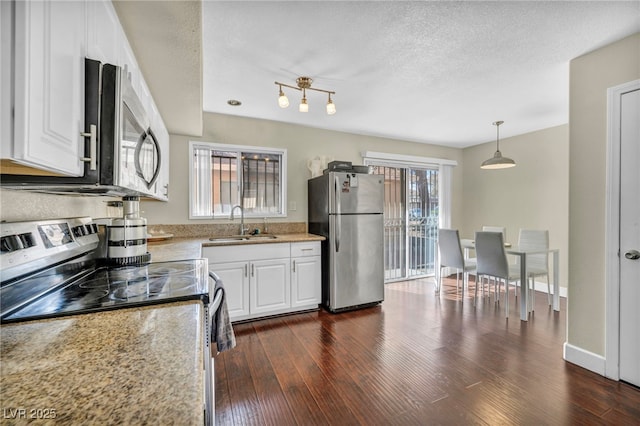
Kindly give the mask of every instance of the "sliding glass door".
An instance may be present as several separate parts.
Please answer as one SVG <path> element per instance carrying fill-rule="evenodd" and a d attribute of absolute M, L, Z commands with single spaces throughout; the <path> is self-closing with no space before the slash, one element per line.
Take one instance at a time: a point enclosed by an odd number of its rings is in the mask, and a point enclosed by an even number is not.
<path fill-rule="evenodd" d="M 438 225 L 439 221 L 438 168 L 427 168 L 379 166 L 374 166 L 374 173 L 384 175 L 385 181 L 384 236 L 385 252 L 385 282 L 421 277 L 434 274 Z"/>

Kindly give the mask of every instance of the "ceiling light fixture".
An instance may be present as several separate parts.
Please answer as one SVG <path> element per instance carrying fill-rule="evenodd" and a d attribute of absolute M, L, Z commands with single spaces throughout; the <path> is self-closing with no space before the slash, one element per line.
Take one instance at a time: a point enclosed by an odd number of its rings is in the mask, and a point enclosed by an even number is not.
<path fill-rule="evenodd" d="M 303 77 L 305 76 L 296 78 L 297 87 L 276 81 L 275 84 L 279 86 L 279 92 L 278 105 L 282 108 L 287 108 L 289 105 L 289 101 L 282 89 L 283 86 L 300 91 L 302 91 L 303 95 L 299 108 L 299 112 L 308 112 L 309 108 L 306 97 L 306 90 L 312 90 L 329 94 L 328 95 L 328 101 L 326 107 L 327 114 L 332 115 L 336 113 L 336 108 L 330 96 L 336 92 L 332 91 L 310 87 L 313 81 L 310 77 Z"/>
<path fill-rule="evenodd" d="M 497 121 L 492 124 L 496 126 L 497 136 L 497 149 L 493 157 L 483 162 L 481 166 L 482 169 L 501 169 L 513 167 L 516 165 L 515 161 L 507 157 L 503 157 L 499 149 L 499 126 L 505 122 L 503 121 Z"/>

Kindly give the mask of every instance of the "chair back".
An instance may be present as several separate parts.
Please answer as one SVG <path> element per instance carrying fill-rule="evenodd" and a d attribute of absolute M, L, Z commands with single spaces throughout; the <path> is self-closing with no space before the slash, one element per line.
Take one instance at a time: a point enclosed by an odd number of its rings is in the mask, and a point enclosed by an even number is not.
<path fill-rule="evenodd" d="M 489 232 L 484 231 L 475 233 L 475 246 L 477 262 L 477 274 L 505 278 L 509 276 L 509 269 L 506 255 L 504 247 L 504 241 L 502 232 Z"/>
<path fill-rule="evenodd" d="M 464 259 L 462 249 L 460 243 L 458 230 L 454 229 L 439 229 L 438 236 L 438 246 L 440 254 L 440 258 L 439 262 L 441 267 L 452 267 L 460 269 L 464 269 Z"/>
<path fill-rule="evenodd" d="M 518 244 L 520 250 L 545 250 L 549 248 L 549 234 L 548 230 L 542 230 L 520 229 Z M 537 254 L 527 255 L 527 266 L 532 269 L 548 271 L 548 255 L 546 254 Z M 519 256 L 516 261 L 519 262 Z"/>
<path fill-rule="evenodd" d="M 506 229 L 505 227 L 493 226 L 483 226 L 481 231 L 492 232 L 499 232 L 503 234 L 503 241 L 507 241 L 506 233 Z"/>

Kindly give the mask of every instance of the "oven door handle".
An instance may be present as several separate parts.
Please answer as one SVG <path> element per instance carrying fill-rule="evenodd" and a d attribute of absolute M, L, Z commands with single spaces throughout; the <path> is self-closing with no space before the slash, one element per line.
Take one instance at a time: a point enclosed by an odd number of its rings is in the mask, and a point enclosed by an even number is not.
<path fill-rule="evenodd" d="M 214 297 L 210 305 L 210 310 L 212 317 L 216 313 L 219 307 L 222 302 L 223 294 L 223 289 L 218 289 L 215 293 Z M 217 284 L 221 279 L 213 272 L 209 271 L 209 277 Z M 215 290 L 215 283 L 214 288 Z"/>

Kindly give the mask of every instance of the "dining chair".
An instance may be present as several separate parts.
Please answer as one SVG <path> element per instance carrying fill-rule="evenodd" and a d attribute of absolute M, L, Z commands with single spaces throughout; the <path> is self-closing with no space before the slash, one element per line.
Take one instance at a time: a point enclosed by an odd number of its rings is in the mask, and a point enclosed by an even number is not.
<path fill-rule="evenodd" d="M 507 241 L 506 234 L 506 229 L 505 227 L 493 226 L 483 226 L 481 231 L 490 232 L 499 232 L 503 234 L 503 239 L 505 243 Z"/>
<path fill-rule="evenodd" d="M 529 283 L 529 309 L 533 310 L 535 303 L 535 276 L 546 276 L 548 291 L 548 304 L 552 305 L 552 300 L 549 276 L 549 270 L 548 253 L 536 254 L 527 255 L 527 280 Z M 548 230 L 520 229 L 519 233 L 518 246 L 520 250 L 548 250 L 549 246 L 549 234 Z M 519 257 L 516 262 L 519 263 Z"/>
<path fill-rule="evenodd" d="M 465 259 L 463 255 L 463 251 L 460 242 L 458 229 L 447 229 L 439 228 L 438 233 L 439 265 L 439 271 L 436 289 L 437 293 L 440 291 L 442 279 L 442 269 L 448 267 L 456 269 L 456 288 L 458 291 L 459 285 L 459 274 L 461 270 L 463 274 L 463 292 L 466 285 L 468 289 L 469 272 L 476 270 L 476 264 L 475 260 Z"/>
<path fill-rule="evenodd" d="M 481 231 L 492 232 L 501 232 L 503 235 L 503 239 L 505 243 L 507 241 L 506 234 L 506 229 L 505 227 L 497 226 L 483 226 Z M 484 287 L 483 285 L 482 290 L 484 293 Z M 494 279 L 494 281 L 494 288 L 496 284 Z M 516 293 L 516 298 L 517 296 L 517 291 Z"/>
<path fill-rule="evenodd" d="M 475 246 L 477 263 L 476 282 L 476 286 L 474 296 L 474 304 L 477 298 L 478 283 L 481 284 L 484 277 L 495 278 L 497 290 L 496 295 L 496 301 L 499 300 L 500 285 L 501 281 L 505 281 L 505 302 L 506 316 L 508 319 L 509 313 L 509 282 L 516 282 L 520 280 L 520 268 L 514 264 L 509 264 L 505 251 L 503 234 L 500 232 L 488 232 L 484 231 L 475 233 Z"/>

